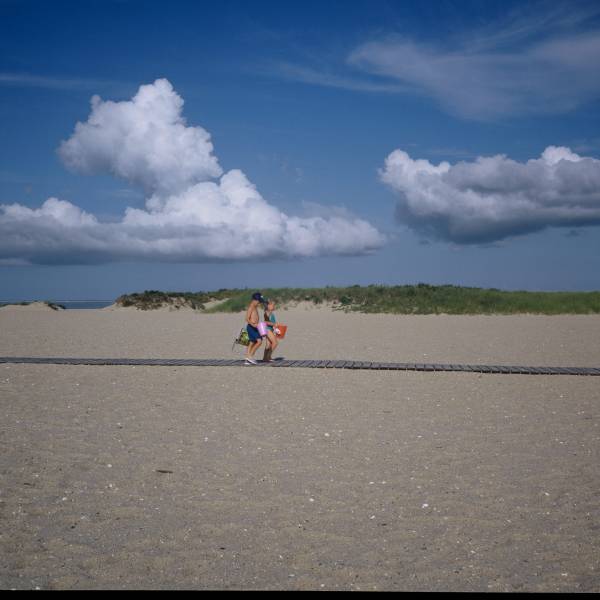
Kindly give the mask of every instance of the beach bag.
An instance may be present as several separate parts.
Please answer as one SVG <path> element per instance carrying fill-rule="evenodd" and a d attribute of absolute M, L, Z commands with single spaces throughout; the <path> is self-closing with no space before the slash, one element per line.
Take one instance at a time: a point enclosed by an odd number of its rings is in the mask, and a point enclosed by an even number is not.
<path fill-rule="evenodd" d="M 242 328 L 239 334 L 235 339 L 234 341 L 234 345 L 237 344 L 244 346 L 248 346 L 250 342 L 248 333 L 246 327 Z"/>
<path fill-rule="evenodd" d="M 267 335 L 268 331 L 267 323 L 263 321 L 264 322 L 259 322 L 257 328 L 259 332 L 259 334 L 263 337 Z"/>
<path fill-rule="evenodd" d="M 274 332 L 277 338 L 280 339 L 286 338 L 285 337 L 287 331 L 287 327 L 286 325 L 278 324 L 278 326 L 274 328 Z"/>

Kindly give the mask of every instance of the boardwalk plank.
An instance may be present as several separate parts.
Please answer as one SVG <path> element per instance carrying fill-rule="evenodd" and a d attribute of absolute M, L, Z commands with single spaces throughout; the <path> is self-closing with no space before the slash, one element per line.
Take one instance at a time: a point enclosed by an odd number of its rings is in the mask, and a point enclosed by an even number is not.
<path fill-rule="evenodd" d="M 286 367 L 288 361 L 284 360 L 281 360 L 273 362 L 271 366 L 275 368 L 279 368 Z"/>
<path fill-rule="evenodd" d="M 315 366 L 317 368 L 326 368 L 327 362 L 329 361 L 323 360 L 317 360 Z"/>
<path fill-rule="evenodd" d="M 270 363 L 259 362 L 259 366 L 268 367 L 328 368 L 370 370 L 404 370 L 434 372 L 449 372 L 453 371 L 504 374 L 600 376 L 600 367 L 560 367 L 501 365 L 436 364 L 430 363 L 396 363 L 338 360 L 291 360 L 281 359 Z M 0 357 L 0 364 L 23 364 L 101 366 L 193 366 L 244 366 L 244 359 L 202 359 L 130 358 L 66 357 Z"/>

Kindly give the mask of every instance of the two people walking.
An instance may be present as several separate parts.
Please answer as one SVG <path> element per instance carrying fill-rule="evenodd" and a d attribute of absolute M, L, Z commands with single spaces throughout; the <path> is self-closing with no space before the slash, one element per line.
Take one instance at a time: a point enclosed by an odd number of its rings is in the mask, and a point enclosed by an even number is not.
<path fill-rule="evenodd" d="M 268 362 L 272 362 L 272 354 L 278 345 L 278 341 L 275 331 L 278 324 L 274 313 L 275 303 L 271 300 L 267 300 L 257 291 L 253 296 L 246 312 L 246 327 L 249 339 L 249 343 L 245 359 L 245 365 L 256 365 L 257 362 L 254 357 L 255 353 L 262 344 L 264 339 L 266 340 L 263 361 Z M 264 306 L 263 320 L 261 321 L 259 315 L 259 305 Z"/>

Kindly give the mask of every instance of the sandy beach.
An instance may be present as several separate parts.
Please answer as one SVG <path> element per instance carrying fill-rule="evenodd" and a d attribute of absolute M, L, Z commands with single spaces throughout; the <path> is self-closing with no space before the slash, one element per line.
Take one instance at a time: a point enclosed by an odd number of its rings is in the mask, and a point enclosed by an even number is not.
<path fill-rule="evenodd" d="M 22 589 L 163 588 L 487 591 L 600 591 L 600 379 L 596 377 L 212 367 L 120 367 L 0 364 L 0 587 Z M 600 316 L 408 316 L 348 314 L 298 307 L 277 315 L 290 328 L 279 353 L 287 358 L 600 367 Z M 242 315 L 208 315 L 185 311 L 142 312 L 131 309 L 44 311 L 0 309 L 0 356 L 223 358 L 242 356 L 230 346 L 243 321 Z"/>

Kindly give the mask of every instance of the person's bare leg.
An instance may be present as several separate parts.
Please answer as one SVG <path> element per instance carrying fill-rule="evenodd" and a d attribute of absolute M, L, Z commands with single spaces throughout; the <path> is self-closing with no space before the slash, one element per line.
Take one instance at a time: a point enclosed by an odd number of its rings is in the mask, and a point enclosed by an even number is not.
<path fill-rule="evenodd" d="M 262 339 L 258 339 L 254 344 L 250 344 L 248 348 L 248 353 L 246 357 L 246 358 L 250 358 L 253 359 L 255 353 L 258 349 L 262 343 Z"/>
<path fill-rule="evenodd" d="M 271 351 L 271 346 L 270 341 L 268 335 L 267 338 L 263 356 L 263 361 L 268 361 L 270 357 L 269 356 L 269 355 Z"/>
<path fill-rule="evenodd" d="M 269 330 L 267 334 L 267 347 L 265 350 L 265 354 L 262 360 L 270 361 L 272 357 L 273 352 L 278 345 L 278 341 L 273 331 Z"/>

